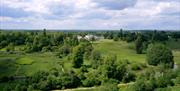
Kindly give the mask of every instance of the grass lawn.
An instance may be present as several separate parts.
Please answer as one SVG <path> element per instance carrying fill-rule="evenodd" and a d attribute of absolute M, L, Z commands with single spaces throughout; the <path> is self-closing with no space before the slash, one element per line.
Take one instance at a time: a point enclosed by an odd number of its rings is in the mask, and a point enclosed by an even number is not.
<path fill-rule="evenodd" d="M 16 61 L 17 64 L 22 65 L 31 65 L 32 64 L 34 60 L 31 59 L 27 57 L 23 57 L 21 58 L 20 58 L 17 60 Z"/>
<path fill-rule="evenodd" d="M 104 56 L 112 55 L 116 55 L 118 60 L 128 59 L 131 62 L 138 62 L 145 63 L 145 54 L 136 54 L 135 49 L 134 51 L 133 43 L 128 43 L 124 41 L 118 41 L 116 42 L 112 40 L 103 39 L 103 40 L 98 41 L 93 43 L 93 47 L 94 45 L 95 50 L 99 50 L 103 55 Z"/>
<path fill-rule="evenodd" d="M 48 70 L 52 68 L 57 66 L 59 61 L 62 60 L 58 58 L 52 53 L 33 53 L 31 54 L 20 55 L 16 54 L 1 54 L 0 59 L 0 70 L 1 74 L 0 76 L 6 76 L 15 75 L 13 74 L 18 75 L 31 75 L 36 72 L 40 70 Z"/>

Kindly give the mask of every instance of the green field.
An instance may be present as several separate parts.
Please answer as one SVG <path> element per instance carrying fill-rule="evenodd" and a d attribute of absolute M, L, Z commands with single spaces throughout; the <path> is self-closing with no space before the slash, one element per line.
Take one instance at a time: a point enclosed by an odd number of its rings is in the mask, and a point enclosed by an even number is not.
<path fill-rule="evenodd" d="M 23 58 L 19 58 L 16 62 L 17 64 L 22 65 L 31 65 L 32 64 L 34 60 L 33 60 L 28 57 L 21 57 Z"/>
<path fill-rule="evenodd" d="M 57 58 L 53 53 L 48 53 L 48 52 L 46 53 L 39 53 L 27 54 L 21 55 L 23 54 L 2 54 L 0 57 L 0 70 L 1 68 L 0 72 L 2 73 L 1 77 L 2 76 L 6 75 L 7 76 L 16 74 L 14 75 L 31 75 L 35 72 L 39 71 L 40 70 L 48 70 L 56 66 L 61 59 Z"/>
<path fill-rule="evenodd" d="M 94 43 L 94 46 L 95 50 L 99 50 L 104 56 L 112 55 L 116 55 L 118 60 L 124 60 L 126 59 L 130 61 L 131 62 L 140 62 L 145 63 L 145 54 L 136 54 L 136 51 L 134 49 L 134 44 L 132 43 L 128 43 L 124 41 L 120 41 L 116 42 L 112 40 L 103 39 L 103 40 L 98 41 Z"/>

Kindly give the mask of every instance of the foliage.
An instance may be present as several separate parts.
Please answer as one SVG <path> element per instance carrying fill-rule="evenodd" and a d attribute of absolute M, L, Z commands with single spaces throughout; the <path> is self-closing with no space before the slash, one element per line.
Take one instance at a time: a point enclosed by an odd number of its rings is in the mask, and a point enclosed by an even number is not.
<path fill-rule="evenodd" d="M 141 54 L 143 50 L 143 41 L 141 35 L 139 34 L 135 42 L 135 47 L 136 45 L 135 49 L 136 47 L 136 52 L 137 54 Z"/>
<path fill-rule="evenodd" d="M 67 45 L 63 45 L 65 46 L 62 46 L 59 50 L 57 54 L 58 57 L 61 58 L 68 55 L 68 53 L 69 55 L 71 51 L 71 47 Z"/>
<path fill-rule="evenodd" d="M 83 58 L 84 50 L 82 45 L 77 46 L 74 50 L 73 61 L 72 65 L 73 63 L 73 67 L 78 68 L 80 68 L 83 63 Z"/>
<path fill-rule="evenodd" d="M 92 60 L 91 58 L 91 64 L 93 68 L 98 68 L 98 66 L 102 64 L 102 57 L 100 52 L 96 50 L 95 50 L 93 51 L 92 52 L 91 56 Z"/>
<path fill-rule="evenodd" d="M 125 63 L 116 61 L 116 56 L 111 56 L 106 58 L 104 64 L 103 62 L 102 66 L 99 67 L 99 69 L 102 73 L 102 76 L 109 78 L 115 79 L 121 81 L 123 80 L 121 79 L 125 78 L 123 77 L 129 73 L 127 73 L 128 71 L 126 66 L 128 65 Z"/>
<path fill-rule="evenodd" d="M 174 84 L 172 80 L 173 79 L 177 77 L 177 76 L 178 75 L 173 73 L 175 72 L 170 69 L 166 69 L 162 68 L 160 70 L 152 69 L 150 69 L 146 70 L 146 72 L 140 76 L 133 86 L 134 91 L 153 91 L 160 88 L 165 88 L 169 86 L 173 86 Z M 163 73 L 162 71 L 163 69 Z"/>
<path fill-rule="evenodd" d="M 149 45 L 149 46 L 147 50 L 147 60 L 148 64 L 153 65 L 164 64 L 168 64 L 169 66 L 169 67 L 173 68 L 174 64 L 173 56 L 172 51 L 165 46 L 166 45 L 158 44 L 153 44 Z"/>
<path fill-rule="evenodd" d="M 86 74 L 86 78 L 83 82 L 83 86 L 88 87 L 99 85 L 101 84 L 101 82 L 99 78 L 98 79 L 99 75 L 98 71 L 94 71 L 96 70 L 89 72 Z"/>

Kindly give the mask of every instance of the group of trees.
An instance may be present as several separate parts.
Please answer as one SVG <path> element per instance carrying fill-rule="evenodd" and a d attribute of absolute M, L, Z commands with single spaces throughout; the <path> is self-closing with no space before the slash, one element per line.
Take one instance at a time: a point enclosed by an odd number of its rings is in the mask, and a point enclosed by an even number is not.
<path fill-rule="evenodd" d="M 103 62 L 96 68 L 90 71 L 86 69 L 90 68 L 86 65 L 81 65 L 81 67 L 79 69 L 67 71 L 62 71 L 61 67 L 54 68 L 49 71 L 41 71 L 37 72 L 31 76 L 26 77 L 26 79 L 22 80 L 14 85 L 9 85 L 5 86 L 4 91 L 14 90 L 17 91 L 24 91 L 39 90 L 48 91 L 54 89 L 59 89 L 74 88 L 82 86 L 86 87 L 97 86 L 102 85 L 101 89 L 106 89 L 102 87 L 106 84 L 116 84 L 120 82 L 124 82 L 126 83 L 131 81 L 135 81 L 135 75 L 132 71 L 128 69 L 128 64 L 123 62 L 120 62 L 116 60 L 116 57 L 113 56 L 102 59 L 105 61 Z M 110 87 L 109 88 L 105 88 L 107 89 L 111 88 L 116 89 L 118 88 Z M 10 84 L 14 80 L 9 80 Z"/>
<path fill-rule="evenodd" d="M 5 32 L 7 31 L 0 31 L 0 48 L 8 47 L 7 50 L 9 50 L 13 48 L 13 46 L 24 45 L 26 45 L 20 51 L 32 52 L 47 51 L 56 51 L 58 46 L 58 48 L 66 44 L 66 45 L 70 46 L 74 46 L 78 45 L 79 42 L 75 34 L 67 32 L 68 33 L 64 32 L 59 33 L 59 32 L 54 33 L 46 32 L 46 30 L 42 31 L 14 31 L 16 32 L 11 31 Z"/>

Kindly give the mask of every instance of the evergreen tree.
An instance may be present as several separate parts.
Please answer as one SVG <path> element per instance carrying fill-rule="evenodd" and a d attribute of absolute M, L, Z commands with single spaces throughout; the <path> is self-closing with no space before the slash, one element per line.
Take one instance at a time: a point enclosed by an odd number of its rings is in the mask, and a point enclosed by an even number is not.
<path fill-rule="evenodd" d="M 139 34 L 135 42 L 136 53 L 138 54 L 142 54 L 143 49 L 143 45 L 142 36 Z"/>
<path fill-rule="evenodd" d="M 83 59 L 84 49 L 82 45 L 80 45 L 76 47 L 74 51 L 73 60 L 73 67 L 78 68 L 80 68 L 83 63 Z"/>

